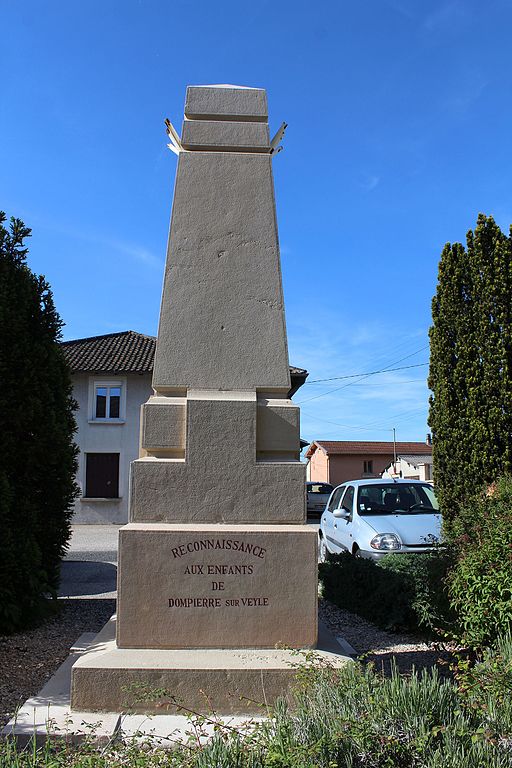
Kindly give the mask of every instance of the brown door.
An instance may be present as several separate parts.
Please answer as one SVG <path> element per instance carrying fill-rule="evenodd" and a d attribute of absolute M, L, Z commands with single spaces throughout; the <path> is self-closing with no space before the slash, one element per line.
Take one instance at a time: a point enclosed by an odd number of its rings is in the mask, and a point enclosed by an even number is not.
<path fill-rule="evenodd" d="M 85 496 L 89 498 L 119 498 L 119 453 L 86 453 L 86 491 Z"/>

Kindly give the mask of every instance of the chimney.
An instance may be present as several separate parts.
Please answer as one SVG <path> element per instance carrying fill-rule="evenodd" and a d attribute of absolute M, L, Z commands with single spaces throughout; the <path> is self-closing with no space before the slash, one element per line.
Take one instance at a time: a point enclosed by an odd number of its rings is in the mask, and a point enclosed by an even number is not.
<path fill-rule="evenodd" d="M 427 433 L 426 438 L 426 444 L 429 446 L 433 445 L 432 444 L 432 440 L 431 433 Z"/>

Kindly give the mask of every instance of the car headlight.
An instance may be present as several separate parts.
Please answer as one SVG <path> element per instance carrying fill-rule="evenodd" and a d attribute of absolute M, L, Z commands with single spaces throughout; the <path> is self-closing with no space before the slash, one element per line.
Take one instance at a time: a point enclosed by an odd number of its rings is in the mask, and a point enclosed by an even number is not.
<path fill-rule="evenodd" d="M 377 550 L 394 551 L 401 549 L 402 544 L 401 541 L 397 535 L 392 533 L 384 533 L 376 536 L 370 541 L 370 545 L 372 548 Z"/>

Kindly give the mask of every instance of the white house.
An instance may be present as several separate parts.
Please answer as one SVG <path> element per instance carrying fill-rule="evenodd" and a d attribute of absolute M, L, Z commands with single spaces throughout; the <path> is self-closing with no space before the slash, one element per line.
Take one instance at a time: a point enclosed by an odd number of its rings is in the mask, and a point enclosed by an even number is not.
<path fill-rule="evenodd" d="M 125 524 L 128 520 L 128 507 L 130 463 L 139 457 L 140 408 L 153 392 L 151 384 L 156 338 L 132 331 L 115 333 L 63 342 L 62 347 L 71 370 L 74 394 L 79 407 L 75 415 L 78 428 L 75 439 L 80 451 L 77 479 L 81 492 L 75 503 L 73 522 L 79 524 Z M 292 388 L 289 393 L 290 398 L 304 382 L 308 374 L 304 369 L 290 367 Z"/>
<path fill-rule="evenodd" d="M 408 479 L 416 479 L 431 482 L 433 481 L 432 465 L 433 465 L 432 455 L 423 455 L 397 454 L 397 461 L 389 464 L 383 472 L 383 476 L 396 477 Z"/>
<path fill-rule="evenodd" d="M 80 449 L 77 479 L 81 492 L 75 503 L 73 523 L 126 523 L 128 519 L 129 471 L 130 462 L 138 458 L 140 407 L 153 392 L 151 385 L 153 362 L 156 340 L 152 337 L 131 331 L 117 333 L 63 342 L 62 346 L 71 371 L 75 398 L 79 406 L 75 416 L 78 428 L 75 440 Z"/>

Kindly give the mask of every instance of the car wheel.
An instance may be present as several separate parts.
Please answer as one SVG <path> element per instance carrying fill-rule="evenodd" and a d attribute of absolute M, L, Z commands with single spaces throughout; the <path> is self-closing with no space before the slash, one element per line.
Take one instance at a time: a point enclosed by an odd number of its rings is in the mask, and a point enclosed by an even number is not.
<path fill-rule="evenodd" d="M 322 537 L 319 544 L 319 562 L 323 563 L 327 562 L 331 554 L 328 549 L 324 538 Z"/>

